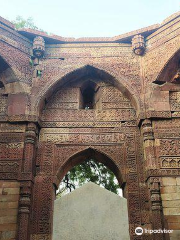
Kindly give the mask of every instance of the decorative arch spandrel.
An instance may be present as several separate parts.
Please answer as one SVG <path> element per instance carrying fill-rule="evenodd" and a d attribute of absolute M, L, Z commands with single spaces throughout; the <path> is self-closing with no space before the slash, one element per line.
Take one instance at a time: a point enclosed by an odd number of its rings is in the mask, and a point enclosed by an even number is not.
<path fill-rule="evenodd" d="M 175 37 L 172 38 L 165 42 L 162 42 L 162 44 L 158 45 L 158 40 L 156 45 L 156 40 L 154 45 L 152 48 L 150 40 L 147 41 L 147 44 L 149 44 L 149 46 L 145 56 L 143 57 L 141 66 L 143 74 L 144 82 L 144 87 L 146 92 L 151 90 L 149 86 L 152 83 L 156 81 L 161 81 L 162 75 L 167 68 L 169 63 L 173 60 L 176 55 L 179 55 L 180 48 L 179 47 L 180 35 L 175 32 Z M 162 39 L 164 38 L 163 31 L 162 33 Z"/>
<path fill-rule="evenodd" d="M 0 41 L 0 55 L 9 66 L 11 70 L 11 82 L 16 82 L 20 81 L 26 83 L 26 84 L 30 84 L 32 80 L 32 67 L 30 64 L 30 56 L 27 54 L 23 52 L 18 49 L 7 44 L 2 41 Z"/>
<path fill-rule="evenodd" d="M 137 112 L 142 114 L 143 108 L 143 102 L 140 97 L 139 89 L 134 87 L 130 82 L 128 78 L 121 75 L 118 71 L 114 71 L 108 70 L 107 66 L 101 65 L 100 65 L 93 63 L 90 65 L 88 65 L 80 63 L 81 64 L 73 66 L 75 65 L 69 66 L 68 64 L 68 68 L 62 69 L 62 72 L 52 78 L 50 78 L 48 82 L 43 85 L 40 90 L 37 91 L 37 88 L 32 89 L 32 93 L 33 99 L 32 98 L 34 109 L 33 107 L 32 112 L 37 113 L 37 115 L 39 115 L 43 108 L 45 99 L 49 99 L 56 90 L 57 89 L 67 84 L 67 82 L 75 81 L 87 75 L 91 71 L 97 76 L 103 80 L 105 79 L 106 81 L 115 86 L 130 100 Z M 137 87 L 139 85 L 138 81 L 137 83 Z"/>

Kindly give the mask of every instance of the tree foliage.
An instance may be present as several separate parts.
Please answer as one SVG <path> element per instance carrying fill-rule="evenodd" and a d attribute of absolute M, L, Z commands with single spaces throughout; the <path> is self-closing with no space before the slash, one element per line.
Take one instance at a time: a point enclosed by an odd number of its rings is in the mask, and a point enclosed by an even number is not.
<path fill-rule="evenodd" d="M 29 28 L 38 30 L 38 28 L 34 23 L 33 19 L 30 17 L 26 19 L 25 19 L 21 16 L 17 16 L 15 20 L 13 21 L 12 21 L 15 26 L 16 29 L 25 28 Z"/>
<path fill-rule="evenodd" d="M 63 179 L 59 189 L 58 196 L 60 196 L 65 192 L 70 192 L 75 189 L 83 185 L 83 184 L 91 181 L 107 189 L 108 190 L 118 194 L 118 191 L 120 188 L 116 178 L 112 171 L 107 168 L 104 164 L 100 163 L 93 159 L 89 159 L 78 165 L 74 167 L 67 173 Z"/>

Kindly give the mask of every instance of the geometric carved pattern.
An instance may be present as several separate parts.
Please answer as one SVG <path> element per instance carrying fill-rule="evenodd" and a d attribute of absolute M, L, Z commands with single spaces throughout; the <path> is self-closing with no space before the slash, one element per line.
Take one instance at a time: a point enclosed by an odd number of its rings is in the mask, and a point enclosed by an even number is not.
<path fill-rule="evenodd" d="M 19 164 L 16 162 L 0 162 L 0 172 L 18 172 L 19 170 Z"/>
<path fill-rule="evenodd" d="M 169 156 L 163 156 L 161 157 L 160 158 L 161 164 L 161 168 L 180 168 L 180 155 L 179 157 L 177 156 L 174 157 L 172 156 L 167 157 Z"/>
<path fill-rule="evenodd" d="M 18 160 L 22 158 L 23 154 L 23 143 L 18 143 L 18 142 L 16 143 L 7 143 L 9 144 L 4 143 L 0 143 L 0 160 Z"/>
<path fill-rule="evenodd" d="M 63 90 L 59 90 L 54 96 L 48 103 L 46 107 L 46 109 L 78 109 L 79 107 L 79 95 L 80 93 L 78 88 L 63 88 Z"/>
<path fill-rule="evenodd" d="M 15 124 L 5 123 L 0 123 L 0 132 L 12 132 L 10 133 L 15 132 L 19 133 L 17 132 L 23 132 L 21 133 L 25 132 L 25 124 L 17 124 L 19 123 Z"/>
<path fill-rule="evenodd" d="M 177 156 L 175 155 L 180 155 L 180 139 L 170 139 L 166 140 L 162 139 L 160 141 L 160 154 L 163 155 L 168 155 L 173 156 L 173 155 Z"/>
<path fill-rule="evenodd" d="M 107 103 L 116 103 L 119 102 L 117 103 L 127 102 L 125 103 L 129 102 L 129 105 L 131 109 L 132 107 L 128 99 L 125 97 L 124 96 L 118 89 L 112 86 L 104 86 L 106 87 L 102 87 L 102 94 L 101 99 L 102 97 L 102 102 Z"/>
<path fill-rule="evenodd" d="M 180 111 L 180 92 L 170 92 L 170 101 L 171 111 Z"/>
<path fill-rule="evenodd" d="M 67 121 L 72 121 L 76 119 L 76 121 L 82 121 L 82 119 L 84 119 L 90 121 L 94 121 L 92 120 L 99 121 L 115 121 L 118 119 L 123 121 L 128 120 L 135 120 L 136 118 L 135 113 L 133 109 L 112 109 L 108 110 L 98 111 L 91 110 L 91 109 L 87 111 L 83 110 L 79 110 L 79 111 L 73 109 L 72 111 L 66 110 L 48 109 L 47 111 L 43 113 L 42 120 L 45 121 Z"/>
<path fill-rule="evenodd" d="M 0 115 L 6 115 L 7 113 L 7 99 L 8 101 L 7 96 L 4 96 L 0 94 Z"/>

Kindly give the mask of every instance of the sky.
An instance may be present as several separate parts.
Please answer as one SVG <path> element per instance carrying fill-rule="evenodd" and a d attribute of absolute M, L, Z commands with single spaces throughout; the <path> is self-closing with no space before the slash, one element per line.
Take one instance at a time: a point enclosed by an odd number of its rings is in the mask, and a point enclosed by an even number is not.
<path fill-rule="evenodd" d="M 1 16 L 9 20 L 14 20 L 19 15 L 26 19 L 32 17 L 36 26 L 41 29 L 50 33 L 65 37 L 73 37 L 77 38 L 82 37 L 111 37 L 115 36 L 144 27 L 158 23 L 160 23 L 170 15 L 180 10 L 180 0 L 0 0 L 0 16 Z"/>

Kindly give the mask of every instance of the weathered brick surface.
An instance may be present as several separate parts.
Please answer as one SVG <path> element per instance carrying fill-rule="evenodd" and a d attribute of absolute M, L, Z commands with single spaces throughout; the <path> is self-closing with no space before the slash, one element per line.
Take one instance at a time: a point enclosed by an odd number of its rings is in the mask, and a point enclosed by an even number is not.
<path fill-rule="evenodd" d="M 1 238 L 0 239 L 8 240 L 15 239 L 17 232 L 17 219 L 18 212 L 19 192 L 19 188 L 20 184 L 16 181 L 12 182 L 13 181 L 2 181 L 1 179 L 0 184 L 0 234 Z"/>
<path fill-rule="evenodd" d="M 163 212 L 166 220 L 168 224 L 169 229 L 170 229 L 174 230 L 172 234 L 170 236 L 171 238 L 169 239 L 178 239 L 178 231 L 180 227 L 180 201 L 179 182 L 179 177 L 170 178 L 166 177 L 162 179 L 161 196 L 162 200 Z"/>
<path fill-rule="evenodd" d="M 163 177 L 162 180 L 162 185 L 165 186 L 176 186 L 176 178 L 174 177 Z"/>
<path fill-rule="evenodd" d="M 170 240 L 178 240 L 180 237 L 180 230 L 174 230 L 172 234 L 170 234 Z"/>
<path fill-rule="evenodd" d="M 179 187 L 180 185 L 180 177 L 178 177 L 176 178 L 177 184 Z"/>
<path fill-rule="evenodd" d="M 178 188 L 178 186 L 174 185 L 170 186 L 165 186 L 161 189 L 161 193 L 163 194 L 170 193 L 176 193 Z"/>

